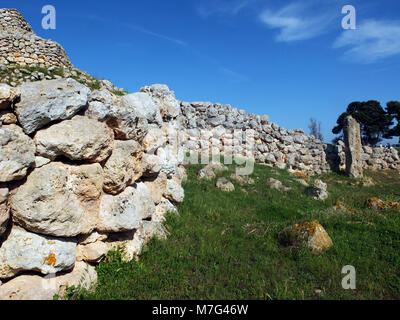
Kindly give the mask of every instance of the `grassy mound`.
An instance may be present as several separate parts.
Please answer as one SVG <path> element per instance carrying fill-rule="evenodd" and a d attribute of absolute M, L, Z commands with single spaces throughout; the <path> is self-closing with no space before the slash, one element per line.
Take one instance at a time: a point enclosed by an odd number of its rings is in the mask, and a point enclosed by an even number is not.
<path fill-rule="evenodd" d="M 375 182 L 374 186 L 366 187 L 343 175 L 334 173 L 308 179 L 309 184 L 318 177 L 328 184 L 329 198 L 325 201 L 317 201 L 305 192 L 307 188 L 297 181 L 298 177 L 289 175 L 287 171 L 256 165 L 253 177 L 255 185 L 242 185 L 232 180 L 236 188 L 235 192 L 225 193 L 215 187 L 216 178 L 211 181 L 197 180 L 196 175 L 202 166 L 194 166 L 188 169 L 189 180 L 185 185 L 185 202 L 178 207 L 181 217 L 169 216 L 166 225 L 171 234 L 166 241 L 154 240 L 146 247 L 138 262 L 122 263 L 118 252 L 112 252 L 97 268 L 99 283 L 95 292 L 70 292 L 69 298 L 78 299 L 396 299 L 400 298 L 400 211 L 377 212 L 366 207 L 366 200 L 371 197 L 378 197 L 383 200 L 399 201 L 400 175 L 392 171 L 367 173 Z M 320 255 L 313 254 L 307 249 L 297 250 L 280 246 L 277 235 L 288 225 L 315 220 L 322 224 L 332 238 L 334 245 L 330 250 Z M 357 273 L 357 290 L 344 290 L 341 284 L 343 276 L 340 271 L 346 265 L 353 265 Z M 270 188 L 267 182 L 270 177 L 280 180 L 284 185 L 292 187 L 290 191 L 279 191 Z M 332 209 L 339 201 L 350 210 L 336 210 Z M 235 168 L 231 166 L 230 171 L 219 174 L 229 179 Z"/>

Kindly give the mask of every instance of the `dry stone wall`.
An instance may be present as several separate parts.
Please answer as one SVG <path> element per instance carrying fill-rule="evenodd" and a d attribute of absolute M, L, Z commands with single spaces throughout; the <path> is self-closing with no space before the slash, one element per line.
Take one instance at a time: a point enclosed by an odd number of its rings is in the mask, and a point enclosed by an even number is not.
<path fill-rule="evenodd" d="M 89 287 L 96 278 L 95 268 L 91 264 L 96 263 L 105 256 L 108 251 L 119 246 L 124 246 L 125 259 L 132 260 L 139 254 L 143 245 L 155 235 L 165 238 L 166 234 L 162 223 L 167 212 L 177 212 L 173 204 L 183 202 L 184 191 L 181 185 L 185 177 L 185 170 L 182 165 L 183 159 L 177 137 L 180 127 L 180 103 L 166 86 L 153 86 L 144 88 L 139 92 L 120 97 L 114 95 L 107 90 L 93 91 L 72 79 L 57 79 L 28 83 L 14 89 L 4 84 L 0 85 L 0 101 L 1 111 L 14 116 L 9 123 L 0 125 L 0 299 L 30 299 L 49 298 L 60 293 L 69 285 Z"/>
<path fill-rule="evenodd" d="M 186 152 L 193 152 L 210 156 L 218 154 L 237 155 L 253 158 L 255 162 L 310 175 L 320 174 L 344 169 L 346 161 L 343 141 L 336 146 L 325 144 L 311 135 L 306 135 L 302 129 L 288 130 L 281 127 L 277 124 L 270 122 L 268 116 L 259 116 L 252 114 L 246 114 L 244 110 L 239 110 L 228 105 L 224 105 L 207 102 L 181 102 L 182 113 L 181 124 L 186 129 L 182 136 L 182 144 Z M 400 161 L 397 150 L 393 149 L 375 148 L 364 146 L 361 155 L 364 169 L 400 169 Z"/>
<path fill-rule="evenodd" d="M 8 65 L 9 64 L 17 64 L 22 66 L 33 65 L 44 67 L 67 67 L 71 69 L 72 65 L 64 49 L 56 42 L 49 40 L 45 40 L 35 35 L 30 25 L 18 11 L 14 9 L 0 9 L 0 64 Z"/>

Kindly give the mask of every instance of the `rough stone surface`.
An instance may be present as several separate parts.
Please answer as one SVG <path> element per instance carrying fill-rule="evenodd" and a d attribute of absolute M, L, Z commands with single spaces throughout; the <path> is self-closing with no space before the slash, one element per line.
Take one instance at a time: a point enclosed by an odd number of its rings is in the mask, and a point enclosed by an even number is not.
<path fill-rule="evenodd" d="M 177 118 L 180 114 L 180 103 L 175 99 L 175 95 L 173 91 L 170 91 L 166 85 L 158 84 L 153 85 L 141 88 L 140 92 L 144 92 L 150 94 L 154 101 L 156 105 L 160 106 L 160 110 L 162 118 Z"/>
<path fill-rule="evenodd" d="M 77 261 L 84 261 L 88 262 L 95 263 L 99 262 L 108 252 L 109 251 L 109 247 L 106 243 L 99 241 L 85 245 L 78 245 L 77 250 Z"/>
<path fill-rule="evenodd" d="M 150 192 L 150 194 L 155 204 L 159 204 L 162 200 L 163 196 L 166 192 L 167 188 L 168 178 L 166 174 L 162 172 L 158 175 L 158 176 L 150 180 L 145 181 L 145 183 Z"/>
<path fill-rule="evenodd" d="M 72 117 L 87 105 L 90 90 L 83 85 L 72 79 L 60 79 L 45 81 L 24 83 L 19 89 L 21 93 L 21 98 L 20 102 L 16 103 L 14 109 L 20 123 L 26 133 L 31 134 L 54 121 L 69 119 Z"/>
<path fill-rule="evenodd" d="M 168 199 L 164 198 L 163 197 L 161 201 L 160 202 L 156 207 L 155 211 L 152 217 L 152 221 L 157 222 L 164 222 L 166 221 L 165 217 L 168 213 L 177 214 L 178 214 L 178 210 L 176 208 Z"/>
<path fill-rule="evenodd" d="M 139 183 L 132 187 L 128 187 L 121 193 L 115 196 L 105 194 L 102 196 L 100 208 L 99 219 L 97 226 L 97 230 L 101 232 L 122 232 L 131 231 L 140 227 L 143 220 L 151 217 L 155 210 L 155 206 L 148 189 L 144 183 Z"/>
<path fill-rule="evenodd" d="M 141 252 L 144 245 L 155 236 L 161 239 L 165 239 L 169 235 L 161 223 L 153 221 L 143 221 L 142 225 L 138 230 L 119 235 L 118 234 L 114 240 L 109 242 L 109 248 L 114 249 L 122 246 L 124 255 L 124 260 L 128 262 L 138 257 Z"/>
<path fill-rule="evenodd" d="M 128 186 L 133 184 L 137 179 L 141 177 L 143 173 L 142 163 L 142 147 L 135 141 L 129 140 L 127 141 L 116 141 L 115 140 L 111 157 L 106 162 L 104 166 L 104 191 L 110 194 L 117 194 L 122 191 Z"/>
<path fill-rule="evenodd" d="M 142 142 L 143 146 L 143 150 L 147 153 L 155 154 L 158 148 L 162 146 L 166 143 L 166 139 L 162 130 L 158 128 L 150 128 L 146 136 L 144 138 Z"/>
<path fill-rule="evenodd" d="M 389 201 L 384 201 L 376 197 L 372 197 L 367 200 L 367 206 L 372 209 L 379 210 L 396 210 L 400 211 L 400 204 L 399 202 Z"/>
<path fill-rule="evenodd" d="M 104 122 L 113 130 L 116 138 L 120 140 L 127 140 L 132 139 L 137 141 L 141 141 L 147 133 L 148 129 L 148 121 L 145 117 L 147 113 L 139 113 L 138 109 L 143 109 L 146 107 L 144 106 L 131 105 L 131 103 L 140 103 L 140 100 L 127 98 L 122 102 L 122 98 L 116 97 L 106 90 L 101 90 L 99 91 L 94 91 L 89 98 L 89 105 L 87 111 L 84 113 L 89 117 Z"/>
<path fill-rule="evenodd" d="M 179 203 L 183 202 L 184 198 L 184 190 L 179 182 L 175 179 L 168 179 L 167 181 L 166 190 L 164 194 L 165 197 L 173 202 Z"/>
<path fill-rule="evenodd" d="M 233 174 L 229 177 L 231 177 L 231 179 L 236 180 L 238 182 L 242 184 L 249 184 L 251 185 L 255 184 L 255 183 L 254 179 L 251 178 L 247 175 L 243 175 Z"/>
<path fill-rule="evenodd" d="M 113 134 L 112 130 L 103 123 L 81 116 L 75 116 L 72 120 L 68 120 L 52 126 L 47 129 L 37 132 L 34 139 L 36 146 L 38 155 L 54 160 L 59 156 L 63 156 L 71 160 L 80 161 L 101 162 L 109 157 L 112 151 Z"/>
<path fill-rule="evenodd" d="M 32 140 L 26 135 L 24 133 L 21 128 L 15 125 L 0 126 L 0 182 L 9 182 L 15 180 L 20 180 L 25 177 L 29 168 L 34 166 L 35 160 L 35 146 Z"/>
<path fill-rule="evenodd" d="M 0 287 L 0 300 L 53 300 L 54 296 L 64 297 L 66 293 L 67 288 L 74 287 L 80 287 L 89 290 L 93 289 L 97 282 L 97 274 L 94 267 L 82 262 L 76 262 L 72 271 L 68 273 L 59 275 L 55 277 L 51 276 L 43 277 L 36 275 L 23 275 L 11 280 Z"/>
<path fill-rule="evenodd" d="M 198 176 L 196 176 L 200 179 L 203 179 L 210 180 L 216 177 L 216 173 L 218 172 L 222 172 L 228 170 L 228 168 L 219 162 L 212 162 L 206 166 L 198 172 Z"/>
<path fill-rule="evenodd" d="M 346 158 L 346 172 L 350 177 L 354 178 L 359 179 L 363 177 L 363 164 L 361 154 L 362 156 L 362 147 L 361 132 L 359 123 L 352 117 L 348 116 L 345 120 L 343 129 L 345 146 Z"/>
<path fill-rule="evenodd" d="M 51 238 L 28 232 L 18 227 L 13 227 L 10 234 L 3 243 L 0 249 L 0 278 L 4 279 L 12 277 L 23 271 L 38 271 L 45 275 L 72 269 L 75 263 L 76 249 L 76 242 L 72 239 L 65 239 Z"/>
<path fill-rule="evenodd" d="M 283 245 L 290 246 L 297 248 L 304 246 L 308 248 L 314 253 L 321 253 L 326 250 L 332 247 L 333 243 L 331 239 L 326 231 L 319 223 L 315 222 L 308 222 L 301 224 L 297 224 L 293 226 L 286 228 L 279 236 L 280 241 Z"/>
<path fill-rule="evenodd" d="M 274 189 L 281 191 L 288 191 L 292 189 L 289 187 L 284 186 L 281 181 L 278 180 L 273 178 L 270 178 L 268 181 L 269 186 Z"/>
<path fill-rule="evenodd" d="M 42 167 L 47 164 L 51 162 L 51 160 L 50 159 L 39 156 L 36 156 L 35 159 L 35 168 L 39 168 Z"/>
<path fill-rule="evenodd" d="M 35 170 L 28 178 L 26 183 L 19 187 L 16 191 L 10 198 L 10 204 L 13 216 L 13 220 L 28 230 L 48 235 L 64 237 L 72 237 L 77 235 L 90 233 L 94 229 L 100 204 L 100 197 L 103 185 L 102 170 L 101 166 L 97 164 L 77 166 L 71 166 L 60 163 L 51 163 L 43 167 Z"/>
<path fill-rule="evenodd" d="M 235 190 L 235 188 L 233 184 L 228 180 L 226 178 L 222 177 L 223 178 L 219 178 L 216 183 L 216 187 L 221 190 L 225 192 L 231 192 Z"/>
<path fill-rule="evenodd" d="M 18 99 L 20 95 L 17 89 L 11 87 L 6 84 L 0 84 L 0 110 L 2 110 L 10 108 L 13 103 Z"/>
<path fill-rule="evenodd" d="M 312 187 L 308 188 L 307 192 L 314 197 L 315 200 L 325 200 L 327 199 L 329 195 L 327 191 L 327 184 L 322 181 L 318 179 L 316 180 L 315 180 Z"/>
<path fill-rule="evenodd" d="M 129 109 L 140 118 L 144 118 L 150 123 L 155 123 L 160 124 L 163 122 L 161 116 L 159 107 L 155 104 L 153 100 L 149 94 L 141 92 L 136 92 L 138 93 L 134 93 L 127 95 L 123 96 L 121 100 L 121 104 Z"/>
<path fill-rule="evenodd" d="M 1 237 L 6 230 L 6 229 L 9 218 L 10 217 L 9 212 L 8 198 L 9 192 L 8 188 L 0 188 L 0 235 Z"/>
<path fill-rule="evenodd" d="M 7 111 L 0 111 L 0 123 L 2 123 L 4 125 L 16 124 L 17 122 L 17 118 L 14 113 Z"/>

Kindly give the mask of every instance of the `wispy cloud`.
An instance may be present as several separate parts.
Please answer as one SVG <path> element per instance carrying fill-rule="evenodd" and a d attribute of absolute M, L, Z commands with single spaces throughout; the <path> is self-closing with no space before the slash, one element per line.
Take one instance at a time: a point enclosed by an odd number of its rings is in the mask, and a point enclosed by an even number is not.
<path fill-rule="evenodd" d="M 133 30 L 161 39 L 183 46 L 187 46 L 188 45 L 186 42 L 179 39 L 173 38 L 160 33 L 154 32 L 140 26 L 129 24 L 125 24 L 125 27 L 130 29 Z"/>
<path fill-rule="evenodd" d="M 296 2 L 283 7 L 277 10 L 265 9 L 259 16 L 260 20 L 270 28 L 273 29 L 279 29 L 279 33 L 276 37 L 276 41 L 283 42 L 288 42 L 311 39 L 327 32 L 332 24 L 333 20 L 338 17 L 338 11 L 331 7 L 331 3 L 329 2 L 322 6 L 322 10 L 317 8 L 317 4 L 321 3 L 317 1 L 315 2 Z"/>
<path fill-rule="evenodd" d="M 215 0 L 211 1 L 206 1 L 197 5 L 196 8 L 198 14 L 203 18 L 207 18 L 210 16 L 218 14 L 229 15 L 236 15 L 249 5 L 253 0 L 229 0 L 231 1 L 223 0 Z"/>
<path fill-rule="evenodd" d="M 124 23 L 111 19 L 102 17 L 95 15 L 88 15 L 83 18 L 88 19 L 94 21 L 100 22 L 104 24 L 111 25 L 115 25 L 119 27 L 128 29 L 142 33 L 154 37 L 171 42 L 177 44 L 181 46 L 185 46 L 189 45 L 186 42 L 176 38 L 171 37 L 161 33 L 155 32 L 141 26 L 128 23 Z M 79 14 L 75 14 L 75 17 L 80 17 L 82 18 Z"/>
<path fill-rule="evenodd" d="M 222 73 L 227 76 L 232 80 L 240 82 L 245 82 L 249 80 L 246 76 L 236 72 L 232 70 L 222 66 L 219 66 L 218 70 Z"/>
<path fill-rule="evenodd" d="M 74 17 L 77 18 L 87 19 L 109 25 L 114 25 L 119 27 L 128 29 L 146 34 L 150 36 L 168 41 L 184 47 L 188 50 L 194 55 L 204 60 L 208 61 L 208 63 L 213 64 L 215 67 L 216 72 L 220 72 L 232 80 L 239 81 L 248 81 L 247 77 L 230 69 L 223 66 L 220 62 L 206 54 L 196 49 L 186 42 L 160 33 L 149 30 L 141 26 L 121 22 L 95 15 L 89 15 L 85 16 L 77 14 L 74 14 Z M 116 45 L 120 47 L 131 47 L 133 44 L 127 41 L 122 42 L 118 42 Z"/>
<path fill-rule="evenodd" d="M 372 63 L 385 58 L 400 54 L 400 21 L 386 21 L 368 20 L 358 25 L 356 30 L 346 30 L 337 38 L 333 46 L 335 48 L 340 48 L 344 47 L 348 48 L 344 55 L 344 58 L 355 62 L 366 63 Z"/>

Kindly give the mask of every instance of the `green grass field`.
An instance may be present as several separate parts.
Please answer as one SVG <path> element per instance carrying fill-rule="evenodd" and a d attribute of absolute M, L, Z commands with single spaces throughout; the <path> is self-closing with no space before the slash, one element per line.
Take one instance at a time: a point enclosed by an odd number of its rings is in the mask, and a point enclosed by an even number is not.
<path fill-rule="evenodd" d="M 241 185 L 234 182 L 236 189 L 233 193 L 225 193 L 215 188 L 215 181 L 197 180 L 196 175 L 201 166 L 194 166 L 188 169 L 189 180 L 185 185 L 185 202 L 178 207 L 181 216 L 169 216 L 166 225 L 170 233 L 167 241 L 154 240 L 147 245 L 138 262 L 123 263 L 116 252 L 109 254 L 109 262 L 102 261 L 97 267 L 99 282 L 95 292 L 79 292 L 71 290 L 68 298 L 77 299 L 279 299 L 400 299 L 400 213 L 394 211 L 376 212 L 366 208 L 365 199 L 376 196 L 384 200 L 400 200 L 400 175 L 392 171 L 376 173 L 368 172 L 376 184 L 371 187 L 364 187 L 343 175 L 334 173 L 318 177 L 328 183 L 329 199 L 324 202 L 315 200 L 305 193 L 306 188 L 296 181 L 297 177 L 291 176 L 284 170 L 256 165 L 254 175 L 255 185 Z M 281 247 L 277 239 L 280 231 L 291 224 L 312 221 L 316 219 L 323 225 L 333 240 L 334 246 L 324 254 L 314 255 L 306 249 L 297 250 Z M 342 277 L 341 270 L 346 265 L 353 265 L 357 273 L 357 290 L 344 290 L 341 285 Z M 271 189 L 266 182 L 271 177 L 281 180 L 284 184 L 292 187 L 292 191 L 284 192 Z M 339 201 L 343 201 L 349 209 L 358 209 L 357 213 L 337 212 L 331 209 Z M 234 169 L 231 165 L 230 171 L 219 174 L 229 178 Z"/>

